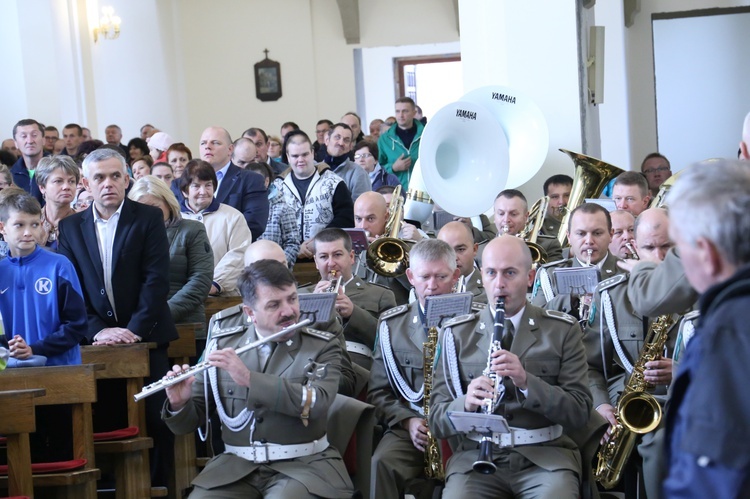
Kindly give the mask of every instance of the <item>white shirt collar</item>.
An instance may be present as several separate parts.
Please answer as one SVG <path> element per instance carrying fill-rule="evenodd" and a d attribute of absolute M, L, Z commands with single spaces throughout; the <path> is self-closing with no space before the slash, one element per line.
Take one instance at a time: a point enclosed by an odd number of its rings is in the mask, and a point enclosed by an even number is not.
<path fill-rule="evenodd" d="M 100 216 L 100 215 L 96 207 L 96 203 L 92 201 L 94 219 L 95 223 L 100 221 L 107 222 L 107 220 Z M 124 205 L 124 198 L 123 200 L 118 208 L 115 213 L 111 216 L 110 215 L 110 219 L 117 214 L 118 218 L 121 214 L 122 209 Z"/>
<path fill-rule="evenodd" d="M 603 265 L 604 263 L 607 259 L 609 255 L 609 252 L 607 252 L 604 258 L 603 258 L 596 264 L 595 265 L 601 270 L 603 269 Z M 584 262 L 582 262 L 577 256 L 575 257 L 581 267 L 585 267 L 586 266 Z"/>
<path fill-rule="evenodd" d="M 515 315 L 509 317 L 506 316 L 506 320 L 509 320 L 513 325 L 515 332 L 518 332 L 520 327 L 520 323 L 526 308 L 526 303 Z M 492 317 L 494 318 L 495 310 L 493 305 L 489 305 L 489 309 Z"/>

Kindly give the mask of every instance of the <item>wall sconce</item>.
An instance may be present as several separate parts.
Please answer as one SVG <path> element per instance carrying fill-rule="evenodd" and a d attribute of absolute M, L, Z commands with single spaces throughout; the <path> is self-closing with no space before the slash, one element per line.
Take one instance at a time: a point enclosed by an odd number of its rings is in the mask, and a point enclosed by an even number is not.
<path fill-rule="evenodd" d="M 113 7 L 102 7 L 102 16 L 99 22 L 99 26 L 94 28 L 93 32 L 95 44 L 100 36 L 105 39 L 115 39 L 119 37 L 121 20 L 119 16 L 115 15 Z"/>

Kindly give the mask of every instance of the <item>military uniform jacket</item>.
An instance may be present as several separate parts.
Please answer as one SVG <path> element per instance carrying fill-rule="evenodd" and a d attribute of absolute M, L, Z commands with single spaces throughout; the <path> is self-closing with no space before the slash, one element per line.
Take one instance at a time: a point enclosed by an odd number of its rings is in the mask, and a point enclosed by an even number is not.
<path fill-rule="evenodd" d="M 562 248 L 559 242 L 556 237 L 539 234 L 536 243 L 543 248 L 547 255 L 547 261 L 556 261 L 562 259 L 563 255 L 562 252 Z"/>
<path fill-rule="evenodd" d="M 659 264 L 648 262 L 639 262 L 632 271 L 628 284 L 628 292 L 630 300 L 635 310 L 642 315 L 653 317 L 667 313 L 682 313 L 696 305 L 699 294 L 694 290 L 688 281 L 681 263 L 681 260 L 674 248 L 669 250 L 664 260 Z"/>
<path fill-rule="evenodd" d="M 344 323 L 343 330 L 346 340 L 361 343 L 373 349 L 376 335 L 377 321 L 381 313 L 396 306 L 395 296 L 392 291 L 382 286 L 366 282 L 357 276 L 353 276 L 352 280 L 346 284 L 344 291 L 346 295 L 352 301 L 353 307 L 352 315 Z M 315 286 L 308 286 L 303 290 L 311 293 Z"/>
<path fill-rule="evenodd" d="M 379 419 L 384 420 L 388 427 L 398 427 L 401 421 L 414 417 L 423 417 L 420 413 L 412 408 L 407 401 L 402 398 L 398 390 L 392 387 L 385 369 L 383 354 L 380 344 L 381 328 L 384 322 L 389 328 L 392 351 L 402 376 L 411 389 L 418 392 L 423 384 L 423 343 L 428 339 L 419 317 L 419 302 L 416 301 L 409 305 L 402 305 L 383 313 L 378 323 L 378 337 L 376 341 L 374 357 L 368 388 L 367 402 L 375 406 Z M 416 404 L 421 408 L 421 401 Z"/>
<path fill-rule="evenodd" d="M 598 286 L 589 320 L 584 327 L 584 345 L 586 349 L 589 368 L 589 381 L 595 407 L 604 404 L 616 405 L 619 394 L 623 391 L 629 375 L 620 357 L 615 350 L 602 302 L 602 296 L 605 291 L 609 294 L 612 308 L 612 316 L 618 338 L 630 364 L 634 365 L 640 356 L 649 326 L 653 321 L 644 320 L 644 317 L 636 313 L 628 297 L 628 274 L 620 274 L 602 282 Z M 674 315 L 674 324 L 670 329 L 666 345 L 668 358 L 672 354 L 678 329 L 680 316 Z M 663 400 L 666 396 L 666 385 L 660 385 L 650 392 Z"/>
<path fill-rule="evenodd" d="M 245 408 L 254 412 L 254 431 L 252 421 L 236 433 L 222 424 L 222 437 L 225 443 L 236 446 L 249 446 L 251 441 L 289 445 L 312 442 L 326 434 L 328 408 L 335 398 L 340 372 L 338 361 L 341 355 L 340 345 L 333 334 L 305 328 L 295 333 L 290 341 L 277 343 L 264 370 L 260 370 L 260 358 L 257 349 L 242 353 L 240 357 L 252 373 L 249 388 L 237 385 L 225 370 L 217 370 L 218 386 L 221 401 L 229 417 L 235 417 Z M 223 453 L 213 458 L 193 483 L 209 489 L 233 483 L 261 467 L 267 467 L 301 482 L 312 494 L 328 497 L 351 497 L 351 483 L 338 451 L 330 447 L 321 453 L 289 460 L 257 464 L 231 454 Z M 175 415 L 169 415 L 165 403 L 164 420 L 175 434 L 187 434 L 195 430 L 204 420 L 206 413 L 203 378 L 208 375 L 208 370 L 198 374 L 192 388 L 192 397 L 186 406 Z M 320 364 L 328 364 L 328 375 L 314 383 L 316 399 L 309 416 L 309 424 L 306 428 L 300 419 L 302 395 L 309 358 Z M 239 333 L 216 337 L 218 343 L 217 348 L 236 348 L 259 339 L 252 324 Z"/>
<path fill-rule="evenodd" d="M 569 469 L 581 474 L 581 460 L 576 445 L 566 434 L 587 424 L 592 405 L 586 373 L 586 359 L 581 337 L 581 330 L 574 318 L 554 311 L 546 311 L 527 303 L 519 328 L 515 333 L 510 351 L 519 357 L 527 373 L 528 398 L 515 388 L 510 379 L 505 379 L 506 393 L 495 412 L 504 416 L 513 428 L 532 429 L 561 424 L 565 433 L 558 439 L 536 445 L 525 445 L 502 451 L 496 445 L 494 457 L 503 452 L 517 452 L 542 468 L 548 470 Z M 488 307 L 480 313 L 456 318 L 446 324 L 440 356 L 436 364 L 430 412 L 429 425 L 436 438 L 449 438 L 458 436 L 458 445 L 448 465 L 448 474 L 468 472 L 477 458 L 479 443 L 455 432 L 447 416 L 448 411 L 465 411 L 465 392 L 472 379 L 481 376 L 486 366 L 494 322 L 491 311 Z M 445 369 L 444 358 L 448 347 L 444 344 L 452 337 L 448 333 L 453 335 L 462 393 L 454 399 L 449 388 L 454 384 L 450 371 Z"/>
<path fill-rule="evenodd" d="M 565 260 L 550 263 L 542 267 L 537 273 L 533 288 L 532 299 L 532 303 L 537 306 L 551 310 L 555 310 L 567 313 L 575 312 L 576 316 L 578 310 L 574 311 L 569 294 L 555 295 L 553 299 L 548 301 L 542 289 L 542 281 L 545 273 L 552 283 L 553 282 L 552 275 L 555 268 L 582 267 L 577 258 L 572 257 Z M 609 251 L 601 267 L 601 279 L 604 280 L 617 274 L 624 272 L 617 265 L 618 258 Z"/>
<path fill-rule="evenodd" d="M 548 216 L 547 215 L 544 219 L 542 228 L 541 233 L 545 235 L 550 236 L 557 238 L 561 225 L 561 220 Z"/>
<path fill-rule="evenodd" d="M 484 289 L 480 269 L 475 267 L 473 272 L 465 282 L 465 291 L 472 293 L 473 297 L 472 296 L 473 303 L 478 303 L 487 304 L 487 298 Z"/>
<path fill-rule="evenodd" d="M 331 333 L 336 337 L 341 348 L 341 355 L 337 364 L 340 368 L 341 373 L 338 392 L 347 396 L 356 396 L 355 390 L 357 377 L 346 349 L 345 341 L 338 315 L 325 323 L 314 323 L 309 327 Z M 226 332 L 241 327 L 247 327 L 251 325 L 249 318 L 242 309 L 242 304 L 240 304 L 223 310 L 212 316 L 209 322 L 208 335 L 209 340 L 217 332 Z"/>

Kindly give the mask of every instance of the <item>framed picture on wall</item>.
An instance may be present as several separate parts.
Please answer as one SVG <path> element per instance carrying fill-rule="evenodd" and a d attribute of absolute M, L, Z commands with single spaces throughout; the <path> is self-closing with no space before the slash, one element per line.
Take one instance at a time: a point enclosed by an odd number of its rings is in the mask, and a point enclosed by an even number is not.
<path fill-rule="evenodd" d="M 254 69 L 256 92 L 256 97 L 262 101 L 277 101 L 282 95 L 282 88 L 280 68 L 280 63 L 272 60 L 268 58 L 268 49 L 264 50 L 265 55 L 265 59 L 255 64 Z"/>

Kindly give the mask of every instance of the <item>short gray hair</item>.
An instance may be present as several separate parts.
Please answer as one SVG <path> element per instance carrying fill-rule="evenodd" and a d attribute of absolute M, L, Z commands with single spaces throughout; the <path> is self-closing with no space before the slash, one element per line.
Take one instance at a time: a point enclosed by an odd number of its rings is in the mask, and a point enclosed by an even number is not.
<path fill-rule="evenodd" d="M 443 259 L 453 272 L 457 267 L 456 258 L 456 254 L 454 250 L 450 245 L 443 241 L 438 239 L 431 239 L 427 238 L 420 241 L 409 251 L 410 267 L 417 262 L 431 262 Z"/>
<path fill-rule="evenodd" d="M 89 178 L 90 168 L 92 164 L 107 160 L 112 158 L 116 159 L 121 163 L 122 169 L 126 176 L 128 175 L 127 171 L 127 167 L 125 159 L 120 152 L 110 148 L 101 148 L 95 150 L 88 155 L 86 157 L 83 161 L 82 169 L 84 178 Z"/>
<path fill-rule="evenodd" d="M 65 173 L 73 176 L 78 184 L 81 174 L 80 169 L 76 163 L 71 157 L 63 155 L 48 156 L 41 159 L 35 170 L 35 178 L 38 186 L 45 187 L 50 177 L 55 170 L 60 169 Z"/>
<path fill-rule="evenodd" d="M 750 262 L 750 166 L 745 162 L 734 160 L 722 159 L 698 163 L 689 167 L 670 190 L 667 197 L 670 217 L 675 228 L 688 244 L 695 245 L 698 239 L 702 237 L 712 241 L 730 264 L 737 266 Z"/>

